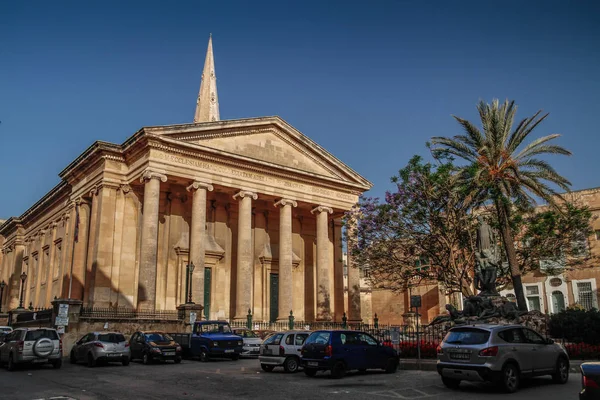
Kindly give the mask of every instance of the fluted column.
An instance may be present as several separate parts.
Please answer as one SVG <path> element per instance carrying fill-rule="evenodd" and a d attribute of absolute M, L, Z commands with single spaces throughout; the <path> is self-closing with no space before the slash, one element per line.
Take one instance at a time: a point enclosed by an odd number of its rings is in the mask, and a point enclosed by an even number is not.
<path fill-rule="evenodd" d="M 347 234 L 348 238 L 347 243 L 347 258 L 348 292 L 348 321 L 353 322 L 357 322 L 362 321 L 361 310 L 360 285 L 360 275 L 358 267 L 354 262 L 354 258 L 352 252 L 356 245 L 356 221 L 354 218 L 350 218 L 347 227 Z"/>
<path fill-rule="evenodd" d="M 329 207 L 319 206 L 310 211 L 316 215 L 317 235 L 317 314 L 316 319 L 320 321 L 331 321 L 331 298 L 329 276 L 329 256 L 328 215 L 334 211 Z"/>
<path fill-rule="evenodd" d="M 207 195 L 207 191 L 213 191 L 213 185 L 195 181 L 185 189 L 189 192 L 191 192 L 193 197 L 192 202 L 192 215 L 190 231 L 189 258 L 190 262 L 194 264 L 195 268 L 192 274 L 192 301 L 198 304 L 204 304 L 204 286 L 205 250 Z"/>
<path fill-rule="evenodd" d="M 296 200 L 282 199 L 275 203 L 275 206 L 280 208 L 279 241 L 279 282 L 278 305 L 278 320 L 287 322 L 289 314 L 293 306 L 292 253 L 293 255 L 292 244 L 292 208 L 297 206 Z"/>
<path fill-rule="evenodd" d="M 156 276 L 157 260 L 158 238 L 158 219 L 159 207 L 160 183 L 168 181 L 165 175 L 150 170 L 146 170 L 141 177 L 140 181 L 145 184 L 144 191 L 141 242 L 140 262 L 138 296 L 138 309 L 145 309 L 154 310 L 156 303 Z"/>
<path fill-rule="evenodd" d="M 238 226 L 237 255 L 236 286 L 236 296 L 235 319 L 241 320 L 245 320 L 248 312 L 251 307 L 252 281 L 253 247 L 252 238 L 252 214 L 251 210 L 252 204 L 252 199 L 256 200 L 258 196 L 256 193 L 242 190 L 233 196 L 234 199 L 239 199 Z"/>

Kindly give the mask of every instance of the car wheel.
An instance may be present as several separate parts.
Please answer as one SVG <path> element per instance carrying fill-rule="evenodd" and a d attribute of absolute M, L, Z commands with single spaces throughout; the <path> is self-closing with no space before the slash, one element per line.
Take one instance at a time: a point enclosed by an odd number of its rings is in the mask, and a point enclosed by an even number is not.
<path fill-rule="evenodd" d="M 283 368 L 284 366 L 284 371 L 288 373 L 293 373 L 297 372 L 299 366 L 298 363 L 298 359 L 295 357 L 289 357 L 284 361 Z"/>
<path fill-rule="evenodd" d="M 457 389 L 459 386 L 461 381 L 457 379 L 448 378 L 446 377 L 442 377 L 442 383 L 448 388 L 453 389 Z"/>
<path fill-rule="evenodd" d="M 97 363 L 92 354 L 90 353 L 87 358 L 87 366 L 91 368 L 95 367 Z"/>
<path fill-rule="evenodd" d="M 554 382 L 560 384 L 565 384 L 568 382 L 569 374 L 569 363 L 564 357 L 560 357 L 557 362 L 555 373 L 551 376 Z"/>
<path fill-rule="evenodd" d="M 14 355 L 10 354 L 8 359 L 7 368 L 8 371 L 15 371 L 16 367 L 16 364 L 14 363 L 13 356 Z"/>
<path fill-rule="evenodd" d="M 519 387 L 520 379 L 520 374 L 518 369 L 515 364 L 509 363 L 504 366 L 500 380 L 500 385 L 502 389 L 508 393 L 513 393 L 517 391 Z"/>
<path fill-rule="evenodd" d="M 201 362 L 205 362 L 209 361 L 209 357 L 208 353 L 204 350 L 202 350 L 199 357 Z"/>
<path fill-rule="evenodd" d="M 54 369 L 60 369 L 62 365 L 62 359 L 59 359 L 55 360 L 51 360 L 51 365 L 52 365 Z"/>
<path fill-rule="evenodd" d="M 310 377 L 314 377 L 317 373 L 317 369 L 311 368 L 304 368 L 304 374 Z"/>
<path fill-rule="evenodd" d="M 265 364 L 261 364 L 261 367 L 263 371 L 268 372 L 272 372 L 274 368 L 274 366 Z"/>
<path fill-rule="evenodd" d="M 130 361 L 129 357 L 126 357 L 122 359 L 122 365 L 124 366 L 128 366 L 130 362 Z"/>
<path fill-rule="evenodd" d="M 331 373 L 331 377 L 335 379 L 339 379 L 344 377 L 346 373 L 346 367 L 344 363 L 340 361 L 337 361 L 332 368 Z"/>
<path fill-rule="evenodd" d="M 397 371 L 398 367 L 398 360 L 395 358 L 390 358 L 389 360 L 388 358 L 387 364 L 385 370 L 386 373 L 394 373 Z"/>
<path fill-rule="evenodd" d="M 148 354 L 144 352 L 142 360 L 143 364 L 147 365 L 150 364 L 151 360 Z"/>
<path fill-rule="evenodd" d="M 177 357 L 174 359 L 174 363 L 177 364 L 181 363 L 182 360 L 181 357 Z"/>
<path fill-rule="evenodd" d="M 77 362 L 77 361 L 74 351 L 71 351 L 69 359 L 71 364 L 76 364 Z"/>

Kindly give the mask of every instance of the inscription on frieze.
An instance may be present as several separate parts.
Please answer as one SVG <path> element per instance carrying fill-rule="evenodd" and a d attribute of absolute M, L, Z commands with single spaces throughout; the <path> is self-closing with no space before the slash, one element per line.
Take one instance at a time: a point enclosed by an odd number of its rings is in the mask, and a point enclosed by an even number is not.
<path fill-rule="evenodd" d="M 152 158 L 163 160 L 170 162 L 193 167 L 217 173 L 224 176 L 239 177 L 271 185 L 277 187 L 289 188 L 306 193 L 311 193 L 331 198 L 335 198 L 352 201 L 357 201 L 357 196 L 349 194 L 330 190 L 314 186 L 286 180 L 270 176 L 211 163 L 182 156 L 161 152 L 152 152 Z"/>

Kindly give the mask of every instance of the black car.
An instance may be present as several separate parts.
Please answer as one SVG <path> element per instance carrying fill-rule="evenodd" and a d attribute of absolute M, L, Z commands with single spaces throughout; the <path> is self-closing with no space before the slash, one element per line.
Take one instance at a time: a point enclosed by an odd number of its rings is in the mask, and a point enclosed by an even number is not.
<path fill-rule="evenodd" d="M 589 362 L 581 364 L 580 368 L 582 376 L 582 390 L 579 395 L 580 400 L 585 400 L 600 399 L 600 362 Z"/>
<path fill-rule="evenodd" d="M 389 373 L 395 373 L 399 365 L 399 357 L 397 352 L 392 348 L 385 346 L 367 333 L 357 331 L 329 330 L 315 331 L 306 339 L 301 351 L 301 365 L 304 369 L 305 374 L 309 376 L 315 376 L 318 371 L 330 371 L 333 378 L 342 378 L 348 370 L 366 371 L 368 369 L 382 369 Z"/>
<path fill-rule="evenodd" d="M 164 361 L 171 360 L 176 363 L 180 363 L 182 359 L 182 347 L 177 343 L 166 333 L 157 331 L 152 331 L 142 332 L 141 331 L 133 334 L 130 340 L 130 345 L 131 359 L 141 359 L 145 365 L 155 361 Z"/>

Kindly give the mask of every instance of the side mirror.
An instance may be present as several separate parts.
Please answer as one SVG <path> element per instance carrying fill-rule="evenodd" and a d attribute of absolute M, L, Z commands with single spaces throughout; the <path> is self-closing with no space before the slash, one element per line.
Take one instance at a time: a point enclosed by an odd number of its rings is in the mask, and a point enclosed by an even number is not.
<path fill-rule="evenodd" d="M 548 338 L 546 341 L 546 344 L 553 344 L 555 343 L 553 339 Z"/>

